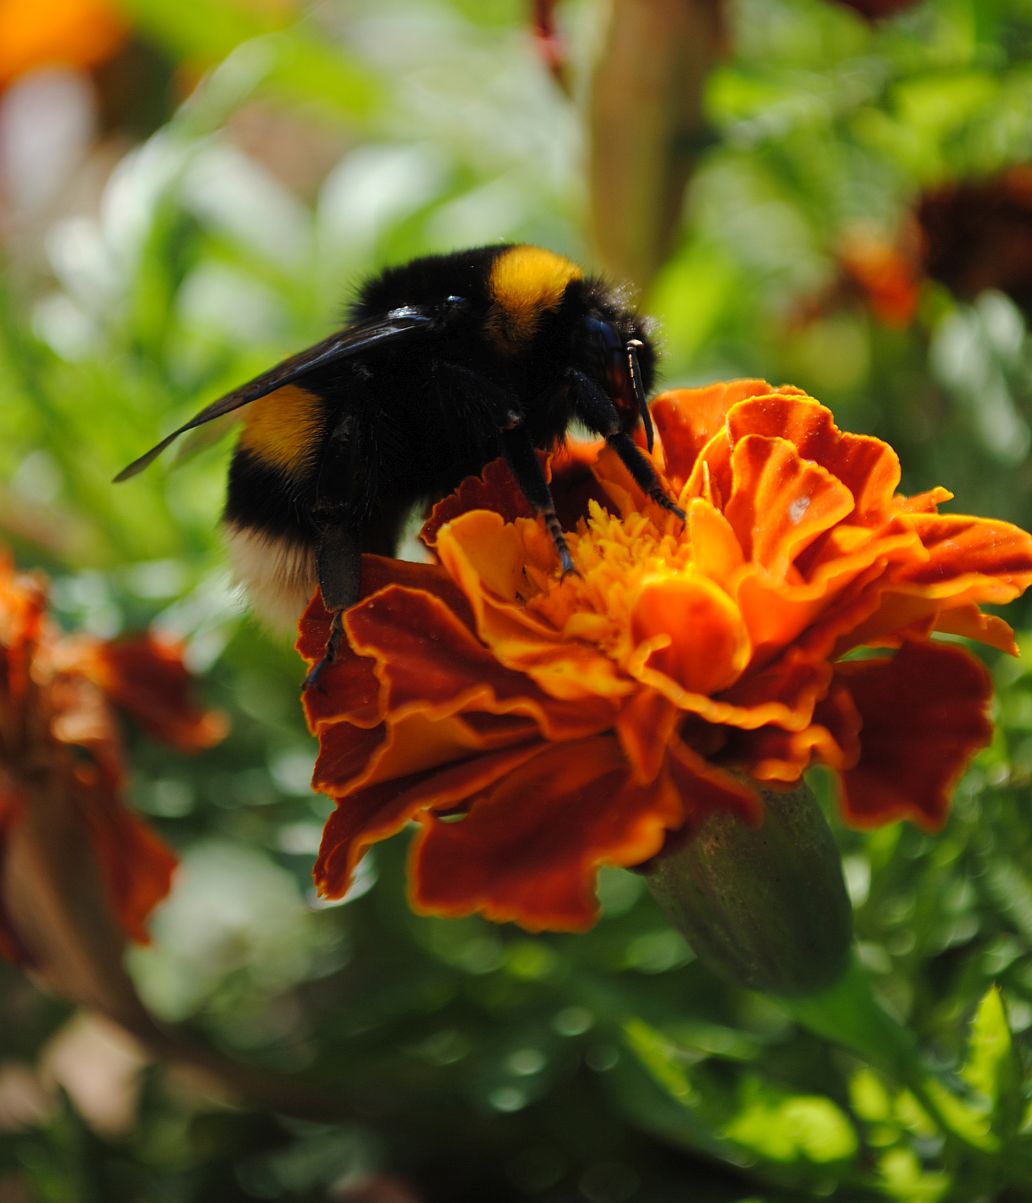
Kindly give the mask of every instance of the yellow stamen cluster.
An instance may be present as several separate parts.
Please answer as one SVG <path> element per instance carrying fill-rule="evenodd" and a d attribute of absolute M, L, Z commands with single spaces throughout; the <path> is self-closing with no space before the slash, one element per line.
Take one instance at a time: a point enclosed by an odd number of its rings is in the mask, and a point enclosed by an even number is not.
<path fill-rule="evenodd" d="M 527 600 L 527 607 L 567 638 L 589 641 L 621 664 L 631 654 L 634 644 L 631 619 L 634 606 L 644 587 L 657 580 L 669 580 L 696 571 L 688 525 L 669 514 L 657 521 L 647 512 L 633 512 L 625 516 L 612 513 L 591 500 L 587 520 L 566 537 L 577 572 L 560 578 L 535 573 L 533 583 L 539 591 Z"/>

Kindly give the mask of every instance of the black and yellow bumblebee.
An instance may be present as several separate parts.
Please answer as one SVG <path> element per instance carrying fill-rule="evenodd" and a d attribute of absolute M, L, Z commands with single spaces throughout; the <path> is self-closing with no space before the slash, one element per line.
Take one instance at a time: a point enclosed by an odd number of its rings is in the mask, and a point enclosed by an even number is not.
<path fill-rule="evenodd" d="M 641 420 L 650 451 L 654 437 L 647 404 L 656 358 L 648 321 L 629 307 L 622 294 L 554 252 L 528 245 L 501 244 L 420 258 L 385 270 L 362 287 L 342 329 L 209 405 L 114 478 L 120 482 L 142 470 L 179 435 L 241 408 L 244 426 L 232 459 L 223 518 L 234 572 L 260 614 L 272 620 L 296 621 L 318 582 L 326 607 L 337 616 L 325 659 L 331 660 L 340 631 L 339 614 L 359 598 L 361 552 L 394 554 L 403 524 L 414 506 L 432 503 L 501 454 L 527 500 L 547 525 L 564 573 L 574 569 L 536 449 L 551 449 L 574 420 L 607 439 L 642 490 L 662 506 L 682 516 L 630 434 Z"/>

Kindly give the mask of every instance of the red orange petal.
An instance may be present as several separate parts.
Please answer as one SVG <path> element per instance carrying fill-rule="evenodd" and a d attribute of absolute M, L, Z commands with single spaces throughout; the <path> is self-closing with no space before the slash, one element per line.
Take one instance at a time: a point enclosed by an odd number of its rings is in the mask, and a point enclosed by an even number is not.
<path fill-rule="evenodd" d="M 114 797 L 102 790 L 82 786 L 76 793 L 77 805 L 87 825 L 112 908 L 122 928 L 132 940 L 147 943 L 146 921 L 154 908 L 169 892 L 177 857 L 149 826 L 130 812 Z"/>
<path fill-rule="evenodd" d="M 888 509 L 900 480 L 900 467 L 898 458 L 890 446 L 878 439 L 841 432 L 835 424 L 830 410 L 809 398 L 788 395 L 781 389 L 777 394 L 748 400 L 735 407 L 728 415 L 728 429 L 734 444 L 752 434 L 788 439 L 795 446 L 801 459 L 814 461 L 839 479 L 853 496 L 858 516 L 864 519 Z"/>
<path fill-rule="evenodd" d="M 539 745 L 531 744 L 474 757 L 440 770 L 432 769 L 405 779 L 387 781 L 340 798 L 324 829 L 320 851 L 314 869 L 314 878 L 320 893 L 329 898 L 341 898 L 348 888 L 353 870 L 369 846 L 398 832 L 425 807 L 447 808 L 459 805 L 513 772 L 527 759 L 537 752 Z"/>
<path fill-rule="evenodd" d="M 724 429 L 725 419 L 730 408 L 747 397 L 765 395 L 774 391 L 766 381 L 756 379 L 714 384 L 703 388 L 671 390 L 656 397 L 650 408 L 662 446 L 668 473 L 682 481 L 688 478 L 699 455 L 710 439 Z"/>
<path fill-rule="evenodd" d="M 748 662 L 751 649 L 747 633 L 736 606 L 720 587 L 702 576 L 684 575 L 649 581 L 642 588 L 634 604 L 630 617 L 631 633 L 636 642 L 653 646 L 644 665 L 653 673 L 663 673 L 684 691 L 707 694 L 721 691 L 737 679 Z"/>
<path fill-rule="evenodd" d="M 859 826 L 870 826 L 906 816 L 931 831 L 939 828 L 946 819 L 950 791 L 973 755 L 989 738 L 992 730 L 986 714 L 992 686 L 985 669 L 967 652 L 955 646 L 927 641 L 905 642 L 894 657 L 845 662 L 837 667 L 836 680 L 847 690 L 860 718 L 860 757 L 855 765 L 840 772 L 842 803 L 847 819 Z"/>
<path fill-rule="evenodd" d="M 479 912 L 496 921 L 515 920 L 527 929 L 582 930 L 594 921 L 597 911 L 593 888 L 597 869 L 603 864 L 632 865 L 648 859 L 660 849 L 667 830 L 680 824 L 684 813 L 673 787 L 663 780 L 647 787 L 633 784 L 621 750 L 612 736 L 547 747 L 474 801 L 468 814 L 449 822 L 427 813 L 412 856 L 412 897 L 416 909 L 446 916 Z"/>
<path fill-rule="evenodd" d="M 778 577 L 786 577 L 796 558 L 820 535 L 851 513 L 855 505 L 852 493 L 827 470 L 800 455 L 795 446 L 786 439 L 749 434 L 736 442 L 732 455 L 733 486 L 723 513 L 733 528 L 745 555 Z"/>
<path fill-rule="evenodd" d="M 78 667 L 99 685 L 114 704 L 123 710 L 149 734 L 183 751 L 200 750 L 218 742 L 226 735 L 227 723 L 223 716 L 198 704 L 193 695 L 193 679 L 184 663 L 182 646 L 148 633 L 92 644 L 92 655 L 84 654 Z"/>

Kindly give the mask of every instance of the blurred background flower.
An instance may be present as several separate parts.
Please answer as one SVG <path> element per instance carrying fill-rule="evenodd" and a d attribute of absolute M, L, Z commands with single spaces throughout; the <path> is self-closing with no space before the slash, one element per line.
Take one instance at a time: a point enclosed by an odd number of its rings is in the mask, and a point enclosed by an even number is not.
<path fill-rule="evenodd" d="M 1027 0 L 923 0 L 872 20 L 827 0 L 742 0 L 662 6 L 570 0 L 551 5 L 385 0 L 374 6 L 206 0 L 123 0 L 89 25 L 122 30 L 109 46 L 4 69 L 0 103 L 0 531 L 21 565 L 46 570 L 60 623 L 103 640 L 159 623 L 233 725 L 228 739 L 191 760 L 128 734 L 133 805 L 182 860 L 172 895 L 151 917 L 152 944 L 130 951 L 131 984 L 154 1014 L 262 1073 L 307 1074 L 331 1084 L 347 1122 L 292 1118 L 238 1092 L 236 1106 L 74 1024 L 73 1010 L 5 963 L 0 975 L 0 1198 L 314 1199 L 361 1197 L 609 1203 L 693 1195 L 704 1203 L 837 1197 L 841 1201 L 1027 1197 L 1019 1155 L 998 1150 L 983 1161 L 1007 1167 L 992 1184 L 947 1158 L 908 1095 L 699 965 L 630 873 L 601 872 L 601 922 L 579 937 L 412 916 L 403 896 L 404 841 L 386 841 L 365 857 L 341 905 L 318 904 L 309 875 L 329 806 L 309 792 L 313 745 L 297 709 L 297 656 L 242 614 L 229 588 L 216 532 L 229 442 L 114 490 L 110 476 L 206 401 L 330 330 L 357 281 L 381 263 L 492 239 L 531 240 L 630 278 L 662 328 L 666 384 L 749 376 L 793 381 L 831 406 L 840 426 L 890 441 L 905 464 L 904 493 L 948 482 L 959 510 L 1029 524 L 1032 352 L 1027 305 L 997 265 L 1019 263 L 1023 233 L 1013 199 L 968 234 L 945 222 L 941 256 L 925 260 L 924 198 L 984 188 L 1032 162 L 1032 7 Z M 859 835 L 836 823 L 862 958 L 891 1006 L 946 1064 L 958 1065 L 1009 1150 L 1026 1112 L 1014 1047 L 1027 1054 L 1032 1022 L 1029 782 L 1032 771 L 1032 677 L 1028 662 L 987 652 L 996 687 L 996 736 L 958 785 L 950 820 L 935 839 L 903 823 Z M 70 1080 L 88 1053 L 105 1083 L 132 1082 L 115 1129 Z M 534 13 L 565 51 L 565 93 L 539 56 Z M 39 43 L 64 6 L 27 10 L 3 5 Z M 1008 615 L 1028 645 L 1029 609 Z"/>

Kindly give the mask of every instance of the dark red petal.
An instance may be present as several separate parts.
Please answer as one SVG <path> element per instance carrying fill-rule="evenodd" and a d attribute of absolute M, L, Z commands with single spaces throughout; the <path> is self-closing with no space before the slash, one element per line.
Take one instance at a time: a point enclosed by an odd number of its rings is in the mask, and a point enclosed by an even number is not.
<path fill-rule="evenodd" d="M 422 529 L 420 537 L 428 547 L 434 547 L 441 527 L 461 514 L 471 510 L 488 509 L 500 514 L 507 523 L 518 517 L 533 517 L 534 511 L 516 482 L 505 460 L 500 458 L 487 464 L 480 475 L 465 478 L 456 490 L 436 504 Z M 547 456 L 539 451 L 539 457 L 547 473 Z"/>
<path fill-rule="evenodd" d="M 684 815 L 674 790 L 663 778 L 649 786 L 634 785 L 623 753 L 614 737 L 605 736 L 561 745 L 551 745 L 475 799 L 468 814 L 448 822 L 428 813 L 422 816 L 423 829 L 413 850 L 412 887 L 414 906 L 434 914 L 457 915 L 479 912 L 496 921 L 514 920 L 529 930 L 581 930 L 593 923 L 597 912 L 593 886 L 600 865 L 633 865 L 648 859 L 661 848 L 666 830 L 680 825 Z"/>
<path fill-rule="evenodd" d="M 727 749 L 727 759 L 747 766 L 750 775 L 761 781 L 796 782 L 814 760 L 839 771 L 856 765 L 860 750 L 859 739 L 860 717 L 847 690 L 834 685 L 816 707 L 813 722 L 802 730 L 790 731 L 778 726 L 767 726 L 755 731 L 741 733 L 732 740 Z"/>
<path fill-rule="evenodd" d="M 721 695 L 722 700 L 744 709 L 754 709 L 763 714 L 766 722 L 775 722 L 798 731 L 808 725 L 818 699 L 826 693 L 831 677 L 831 668 L 823 658 L 810 654 L 800 647 L 790 645 L 782 656 L 757 671 L 750 671 Z"/>
<path fill-rule="evenodd" d="M 337 800 L 337 808 L 327 821 L 314 871 L 314 878 L 320 893 L 329 898 L 340 898 L 346 892 L 354 869 L 364 852 L 369 846 L 398 832 L 421 810 L 432 807 L 451 808 L 459 805 L 500 778 L 514 772 L 523 761 L 536 754 L 541 745 L 533 743 L 489 754 L 481 755 L 445 768 L 435 768 L 400 779 L 383 782 Z"/>
<path fill-rule="evenodd" d="M 115 704 L 122 709 L 149 734 L 183 751 L 200 750 L 218 742 L 226 735 L 227 725 L 224 716 L 200 706 L 193 697 L 193 677 L 184 665 L 182 646 L 147 633 L 110 641 L 96 646 L 96 668 L 92 672 L 89 661 L 83 661 L 83 671 L 92 678 Z"/>
<path fill-rule="evenodd" d="M 667 765 L 670 777 L 683 807 L 686 822 L 692 827 L 702 823 L 710 813 L 732 812 L 749 822 L 758 823 L 762 816 L 762 805 L 758 794 L 745 780 L 715 766 L 676 737 L 668 749 Z"/>
<path fill-rule="evenodd" d="M 565 701 L 546 696 L 527 675 L 505 668 L 496 658 L 440 599 L 423 592 L 390 587 L 370 598 L 347 614 L 346 625 L 352 647 L 377 659 L 377 675 L 384 687 L 380 703 L 385 717 L 395 718 L 415 709 L 433 718 L 460 712 L 516 713 L 531 716 L 548 739 L 566 739 L 581 736 L 609 724 L 613 708 L 600 699 Z"/>
<path fill-rule="evenodd" d="M 859 826 L 871 826 L 906 816 L 929 830 L 938 829 L 946 819 L 951 789 L 976 751 L 987 743 L 992 731 L 986 712 L 991 695 L 991 681 L 984 667 L 967 652 L 956 646 L 928 641 L 905 642 L 894 657 L 845 662 L 836 667 L 836 679 L 848 692 L 860 718 L 860 757 L 855 766 L 840 772 L 842 803 L 847 819 Z"/>
<path fill-rule="evenodd" d="M 146 921 L 153 909 L 169 892 L 173 872 L 178 862 L 176 856 L 151 828 L 125 808 L 118 799 L 103 789 L 82 781 L 74 797 L 89 830 L 94 850 L 113 910 L 122 928 L 132 940 L 147 943 Z"/>

